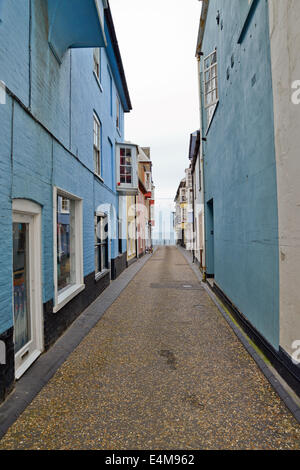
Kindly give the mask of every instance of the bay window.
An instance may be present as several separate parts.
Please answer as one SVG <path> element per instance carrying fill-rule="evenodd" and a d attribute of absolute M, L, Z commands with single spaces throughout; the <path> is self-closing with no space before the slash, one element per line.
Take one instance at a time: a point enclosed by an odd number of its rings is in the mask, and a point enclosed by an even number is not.
<path fill-rule="evenodd" d="M 135 145 L 127 144 L 117 144 L 116 147 L 117 188 L 118 192 L 123 192 L 124 195 L 133 195 L 137 194 L 138 190 L 138 180 L 137 157 L 137 150 Z"/>

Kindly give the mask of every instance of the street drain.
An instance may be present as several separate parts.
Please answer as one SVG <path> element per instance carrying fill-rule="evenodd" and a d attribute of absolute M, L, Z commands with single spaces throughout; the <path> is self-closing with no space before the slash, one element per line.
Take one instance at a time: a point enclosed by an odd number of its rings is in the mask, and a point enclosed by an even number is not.
<path fill-rule="evenodd" d="M 177 281 L 178 282 L 158 283 L 152 283 L 150 284 L 150 288 L 157 289 L 173 289 L 196 290 L 200 290 L 201 288 L 200 284 L 191 284 L 179 282 Z"/>

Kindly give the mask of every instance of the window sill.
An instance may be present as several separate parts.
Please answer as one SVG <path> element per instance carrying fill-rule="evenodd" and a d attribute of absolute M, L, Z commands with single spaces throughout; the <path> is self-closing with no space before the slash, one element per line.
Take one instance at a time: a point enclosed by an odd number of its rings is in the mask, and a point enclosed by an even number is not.
<path fill-rule="evenodd" d="M 250 22 L 251 22 L 252 17 L 254 12 L 255 7 L 257 6 L 258 2 L 257 0 L 251 0 L 251 2 L 249 5 L 247 13 L 241 29 L 238 36 L 238 44 L 241 44 L 243 41 Z"/>
<path fill-rule="evenodd" d="M 207 136 L 209 131 L 214 118 L 219 105 L 219 99 L 214 106 L 213 114 L 212 115 L 207 127 L 206 131 L 205 136 Z"/>
<path fill-rule="evenodd" d="M 101 92 L 102 94 L 103 92 L 103 88 L 99 79 L 94 71 L 93 70 L 93 74 L 99 88 Z"/>
<path fill-rule="evenodd" d="M 53 313 L 56 313 L 61 309 L 70 301 L 81 292 L 85 289 L 85 284 L 81 284 L 77 285 L 71 286 L 63 292 L 58 296 L 58 303 L 53 308 Z"/>
<path fill-rule="evenodd" d="M 96 274 L 95 277 L 95 281 L 97 282 L 104 277 L 109 273 L 110 273 L 110 269 L 107 269 L 103 270 L 103 271 Z"/>
<path fill-rule="evenodd" d="M 95 172 L 94 171 L 94 175 L 103 183 L 104 183 L 104 179 L 98 174 Z"/>

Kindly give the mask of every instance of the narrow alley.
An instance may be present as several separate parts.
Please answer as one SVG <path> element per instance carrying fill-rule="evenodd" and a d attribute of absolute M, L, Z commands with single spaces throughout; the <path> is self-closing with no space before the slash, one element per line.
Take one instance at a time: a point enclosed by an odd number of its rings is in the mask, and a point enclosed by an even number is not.
<path fill-rule="evenodd" d="M 300 429 L 297 423 L 226 322 L 202 286 L 178 247 L 159 247 L 94 327 L 0 441 L 1 449 L 177 449 L 300 449 Z M 96 302 L 101 303 L 101 295 Z"/>

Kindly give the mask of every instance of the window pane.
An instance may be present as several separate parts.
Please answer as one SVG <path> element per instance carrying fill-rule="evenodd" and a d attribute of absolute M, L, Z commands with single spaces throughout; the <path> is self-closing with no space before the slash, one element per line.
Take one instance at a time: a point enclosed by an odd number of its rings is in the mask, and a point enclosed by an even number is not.
<path fill-rule="evenodd" d="M 57 268 L 58 290 L 64 289 L 66 287 L 71 284 L 71 243 L 72 231 L 71 222 L 72 208 L 71 201 L 58 195 L 57 200 Z M 68 213 L 62 211 L 63 198 L 66 201 L 63 203 L 68 205 L 70 209 Z"/>
<path fill-rule="evenodd" d="M 15 352 L 17 352 L 26 344 L 31 340 L 31 334 L 29 296 L 28 247 L 29 225 L 25 223 L 13 223 L 13 288 L 14 320 Z"/>
<path fill-rule="evenodd" d="M 100 272 L 101 272 L 101 264 L 99 247 L 95 247 L 95 272 L 96 274 Z"/>
<path fill-rule="evenodd" d="M 107 217 L 95 216 L 95 270 L 96 274 L 101 272 L 108 267 L 108 228 Z"/>
<path fill-rule="evenodd" d="M 205 69 L 207 69 L 210 65 L 210 58 L 209 56 L 206 60 L 205 58 Z"/>

